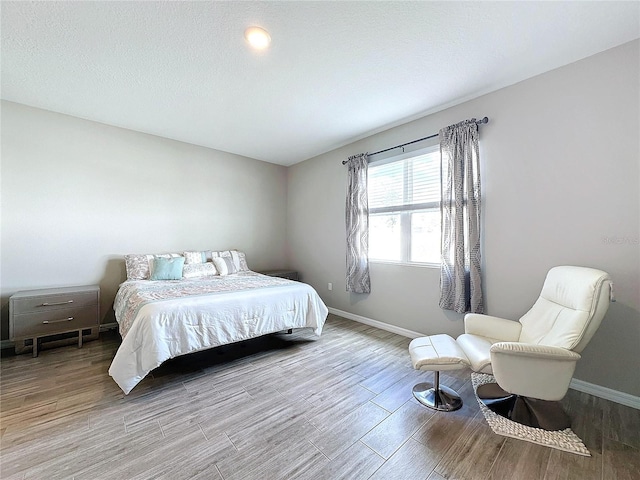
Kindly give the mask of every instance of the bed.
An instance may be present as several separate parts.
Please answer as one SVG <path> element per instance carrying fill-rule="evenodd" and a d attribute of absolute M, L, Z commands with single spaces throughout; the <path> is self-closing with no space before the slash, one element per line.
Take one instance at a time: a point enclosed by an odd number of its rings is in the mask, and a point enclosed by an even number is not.
<path fill-rule="evenodd" d="M 172 280 L 154 280 L 130 274 L 128 265 L 128 280 L 121 284 L 115 297 L 114 308 L 122 340 L 109 369 L 109 374 L 127 395 L 147 374 L 168 359 L 194 352 L 294 328 L 311 328 L 319 337 L 329 311 L 314 289 L 306 284 L 281 278 L 268 276 L 244 269 L 228 275 L 208 275 Z"/>

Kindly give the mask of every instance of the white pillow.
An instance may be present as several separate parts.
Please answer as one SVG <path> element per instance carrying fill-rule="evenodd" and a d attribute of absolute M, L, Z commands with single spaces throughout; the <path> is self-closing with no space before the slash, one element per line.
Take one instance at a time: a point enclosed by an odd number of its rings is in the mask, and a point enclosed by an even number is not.
<path fill-rule="evenodd" d="M 190 264 L 195 263 L 197 264 L 209 262 L 212 260 L 213 252 L 210 250 L 206 250 L 202 251 L 184 251 L 182 255 L 186 258 L 185 264 Z"/>
<path fill-rule="evenodd" d="M 183 268 L 183 278 L 187 279 L 190 278 L 194 278 L 217 275 L 217 271 L 213 263 L 208 262 L 206 263 L 197 263 L 185 264 Z"/>
<path fill-rule="evenodd" d="M 213 258 L 213 262 L 219 275 L 223 276 L 237 273 L 238 269 L 235 264 L 232 258 L 230 257 L 217 257 Z"/>
<path fill-rule="evenodd" d="M 200 264 L 204 263 L 202 258 L 203 256 L 201 251 L 184 251 L 183 254 L 185 258 L 185 265 L 190 264 Z"/>

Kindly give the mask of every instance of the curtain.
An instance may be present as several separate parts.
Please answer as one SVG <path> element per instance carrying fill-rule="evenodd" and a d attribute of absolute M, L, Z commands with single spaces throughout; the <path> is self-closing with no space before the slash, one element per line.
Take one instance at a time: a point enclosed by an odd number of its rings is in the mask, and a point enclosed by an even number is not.
<path fill-rule="evenodd" d="M 348 169 L 348 188 L 346 202 L 346 232 L 347 238 L 346 271 L 346 290 L 355 293 L 370 293 L 370 284 L 368 258 L 368 204 L 367 189 L 368 157 L 366 153 L 350 156 L 347 163 Z"/>
<path fill-rule="evenodd" d="M 441 213 L 442 229 L 440 289 L 441 293 L 439 304 L 441 308 L 462 313 L 466 312 L 483 313 L 484 307 L 481 283 L 480 248 L 480 184 L 478 127 L 475 118 L 441 129 L 439 135 L 441 158 Z"/>

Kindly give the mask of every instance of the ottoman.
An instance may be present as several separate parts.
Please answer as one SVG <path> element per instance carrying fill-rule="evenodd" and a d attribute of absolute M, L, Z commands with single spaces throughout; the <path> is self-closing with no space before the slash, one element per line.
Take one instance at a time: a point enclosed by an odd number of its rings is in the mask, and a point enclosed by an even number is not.
<path fill-rule="evenodd" d="M 413 367 L 418 370 L 433 371 L 435 376 L 433 386 L 427 383 L 419 383 L 413 387 L 413 395 L 419 402 L 427 407 L 440 411 L 451 411 L 459 409 L 462 405 L 462 398 L 452 389 L 439 383 L 439 371 L 462 369 L 469 366 L 469 361 L 464 352 L 453 338 L 445 334 L 439 334 L 414 339 L 410 342 L 409 351 Z"/>

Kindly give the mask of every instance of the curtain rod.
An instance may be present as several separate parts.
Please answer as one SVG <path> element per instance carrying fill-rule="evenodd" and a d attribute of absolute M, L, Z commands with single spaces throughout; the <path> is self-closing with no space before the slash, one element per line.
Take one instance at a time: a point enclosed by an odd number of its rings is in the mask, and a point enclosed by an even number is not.
<path fill-rule="evenodd" d="M 436 133 L 422 138 L 398 145 L 385 149 L 369 154 L 371 156 L 386 152 L 391 150 L 413 144 L 418 142 L 437 137 L 440 134 Z M 482 124 L 487 124 L 489 120 L 486 116 L 481 119 L 474 122 L 479 125 Z M 349 161 L 347 160 L 341 162 L 344 165 Z"/>

